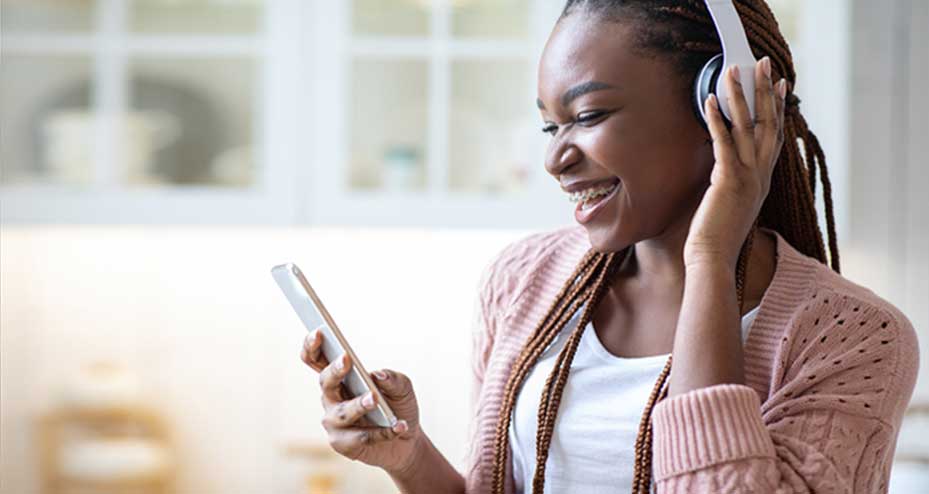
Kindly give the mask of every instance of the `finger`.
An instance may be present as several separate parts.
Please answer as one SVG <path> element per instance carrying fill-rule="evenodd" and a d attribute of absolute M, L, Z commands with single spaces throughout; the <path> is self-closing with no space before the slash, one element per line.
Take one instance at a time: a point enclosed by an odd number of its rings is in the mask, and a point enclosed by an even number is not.
<path fill-rule="evenodd" d="M 756 112 L 754 137 L 758 154 L 757 158 L 759 163 L 767 164 L 771 162 L 776 145 L 778 122 L 775 92 L 771 77 L 770 57 L 764 56 L 755 67 L 755 108 Z"/>
<path fill-rule="evenodd" d="M 787 86 L 787 79 L 782 78 L 776 86 L 775 91 L 778 96 L 776 100 L 776 110 L 778 118 L 778 127 L 776 136 L 778 144 L 778 149 L 780 149 L 785 139 L 784 129 L 785 115 L 785 106 Z"/>
<path fill-rule="evenodd" d="M 329 362 L 322 353 L 322 341 L 324 336 L 320 330 L 316 329 L 305 337 L 303 345 L 301 349 L 301 360 L 319 373 Z"/>
<path fill-rule="evenodd" d="M 393 439 L 402 434 L 395 428 L 381 427 L 356 427 L 348 429 L 339 429 L 334 431 L 329 434 L 329 444 L 334 450 L 347 457 L 354 460 L 364 451 L 365 447 Z M 405 421 L 399 421 L 398 426 L 402 423 L 405 424 Z"/>
<path fill-rule="evenodd" d="M 354 425 L 370 411 L 374 409 L 376 405 L 376 397 L 370 392 L 361 396 L 348 400 L 340 402 L 334 406 L 328 408 L 322 420 L 322 425 L 327 431 L 337 428 L 346 428 Z"/>
<path fill-rule="evenodd" d="M 717 162 L 729 164 L 738 159 L 731 134 L 727 128 L 723 120 L 723 116 L 719 108 L 717 99 L 715 95 L 711 94 L 707 99 L 705 103 L 705 112 L 708 118 L 708 126 L 711 135 L 714 153 Z"/>
<path fill-rule="evenodd" d="M 346 400 L 341 390 L 341 382 L 348 373 L 351 368 L 351 361 L 349 356 L 346 352 L 341 357 L 330 363 L 319 373 L 319 381 L 322 392 L 322 397 L 324 405 L 330 406 Z"/>
<path fill-rule="evenodd" d="M 734 140 L 738 158 L 741 163 L 748 165 L 754 164 L 755 160 L 754 131 L 754 125 L 739 78 L 738 67 L 734 65 L 728 69 L 726 80 L 728 95 L 728 105 L 733 125 L 731 133 Z"/>
<path fill-rule="evenodd" d="M 383 369 L 379 371 L 384 377 L 383 379 L 375 374 L 380 392 L 387 398 L 395 402 L 399 402 L 408 398 L 413 392 L 413 388 L 411 380 L 405 375 L 399 372 L 387 369 Z"/>

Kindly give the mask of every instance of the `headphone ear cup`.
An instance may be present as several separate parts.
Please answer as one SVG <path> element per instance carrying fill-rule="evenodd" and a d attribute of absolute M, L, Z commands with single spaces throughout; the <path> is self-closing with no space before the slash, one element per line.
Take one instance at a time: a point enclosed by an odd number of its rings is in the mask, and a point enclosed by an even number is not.
<path fill-rule="evenodd" d="M 723 63 L 723 54 L 717 54 L 708 60 L 698 73 L 694 83 L 694 98 L 693 103 L 698 116 L 698 120 L 704 129 L 708 131 L 708 125 L 704 107 L 706 99 L 711 93 L 716 95 L 716 85 L 722 71 Z M 725 115 L 723 115 L 725 121 Z"/>

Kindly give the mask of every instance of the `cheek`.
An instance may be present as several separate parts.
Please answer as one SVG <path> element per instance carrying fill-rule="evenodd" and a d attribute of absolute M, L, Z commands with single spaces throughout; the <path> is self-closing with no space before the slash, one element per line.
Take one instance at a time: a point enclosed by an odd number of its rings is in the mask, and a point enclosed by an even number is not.
<path fill-rule="evenodd" d="M 626 200 L 631 208 L 649 210 L 658 218 L 678 210 L 679 206 L 690 202 L 694 194 L 698 192 L 709 175 L 709 169 L 701 158 L 704 153 L 701 137 L 679 121 L 653 119 L 636 122 L 615 116 L 590 129 L 578 142 L 590 160 L 624 181 Z"/>
<path fill-rule="evenodd" d="M 583 151 L 593 162 L 620 178 L 630 186 L 646 186 L 666 184 L 683 178 L 676 172 L 684 158 L 681 153 L 682 147 L 671 139 L 665 129 L 654 125 L 653 121 L 637 121 L 617 115 L 590 129 L 583 139 Z"/>

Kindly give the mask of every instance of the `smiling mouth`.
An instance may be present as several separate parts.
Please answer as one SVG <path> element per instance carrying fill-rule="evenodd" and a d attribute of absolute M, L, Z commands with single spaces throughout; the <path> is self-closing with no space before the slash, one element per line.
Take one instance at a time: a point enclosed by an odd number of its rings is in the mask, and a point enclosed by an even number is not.
<path fill-rule="evenodd" d="M 609 202 L 622 191 L 623 185 L 621 181 L 616 181 L 612 185 L 608 185 L 605 189 L 597 189 L 588 194 L 592 197 L 585 197 L 583 201 L 579 200 L 576 205 L 574 215 L 577 222 L 581 224 L 588 224 L 604 210 Z"/>

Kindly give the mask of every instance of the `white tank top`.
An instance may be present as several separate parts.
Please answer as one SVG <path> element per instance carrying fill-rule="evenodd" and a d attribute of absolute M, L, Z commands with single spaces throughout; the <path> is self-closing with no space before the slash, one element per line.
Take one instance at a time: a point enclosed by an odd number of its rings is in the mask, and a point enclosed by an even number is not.
<path fill-rule="evenodd" d="M 632 486 L 634 447 L 640 421 L 649 396 L 669 354 L 637 358 L 624 358 L 613 355 L 602 344 L 589 322 L 579 343 L 563 393 L 554 429 L 545 470 L 545 494 L 554 493 L 582 492 L 586 494 L 629 492 Z M 531 494 L 532 482 L 536 468 L 536 440 L 538 408 L 542 389 L 567 338 L 576 326 L 586 302 L 574 315 L 531 370 L 518 394 L 509 430 L 509 439 L 513 454 L 513 470 L 517 494 Z M 758 309 L 757 306 L 742 317 L 742 337 L 744 342 Z"/>

